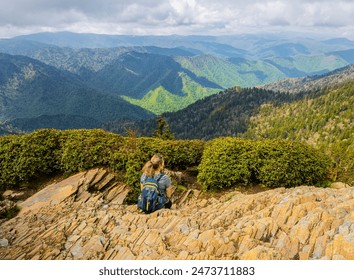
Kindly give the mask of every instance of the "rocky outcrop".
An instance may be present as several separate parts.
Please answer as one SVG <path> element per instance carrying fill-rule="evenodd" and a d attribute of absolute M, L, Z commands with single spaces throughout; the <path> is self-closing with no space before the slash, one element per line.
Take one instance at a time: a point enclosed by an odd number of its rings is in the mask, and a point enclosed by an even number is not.
<path fill-rule="evenodd" d="M 1 224 L 0 235 L 0 259 L 187 259 L 343 259 L 354 259 L 354 188 L 326 189 L 305 186 L 289 189 L 281 188 L 253 194 L 245 194 L 237 191 L 228 193 L 219 198 L 204 198 L 197 190 L 190 190 L 172 210 L 163 209 L 149 215 L 139 213 L 135 205 L 123 205 L 123 201 L 129 190 L 125 185 L 119 184 L 113 175 L 104 170 L 96 169 L 75 175 L 59 183 L 52 184 L 20 204 L 21 210 L 18 216 Z"/>

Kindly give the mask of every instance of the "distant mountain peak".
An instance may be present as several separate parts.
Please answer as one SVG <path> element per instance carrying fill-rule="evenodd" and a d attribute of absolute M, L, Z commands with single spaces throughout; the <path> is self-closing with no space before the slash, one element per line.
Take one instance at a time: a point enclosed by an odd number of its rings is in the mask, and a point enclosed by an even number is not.
<path fill-rule="evenodd" d="M 152 114 L 137 106 L 131 104 L 118 97 L 111 96 L 89 87 L 77 76 L 69 72 L 45 64 L 34 59 L 23 56 L 16 56 L 0 54 L 0 121 L 9 120 L 19 118 L 32 118 L 42 115 L 56 115 L 60 114 L 71 115 L 80 115 L 84 117 L 90 117 L 102 122 L 110 121 L 120 118 L 136 119 L 152 117 Z"/>

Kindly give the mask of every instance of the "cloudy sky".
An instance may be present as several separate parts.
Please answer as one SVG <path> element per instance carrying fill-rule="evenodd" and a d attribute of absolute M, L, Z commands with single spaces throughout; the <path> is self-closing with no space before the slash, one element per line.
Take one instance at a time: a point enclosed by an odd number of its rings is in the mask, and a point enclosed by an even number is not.
<path fill-rule="evenodd" d="M 0 0 L 0 38 L 12 37 L 16 35 L 47 31 L 65 31 L 112 34 L 149 35 L 162 35 L 173 34 L 188 35 L 192 34 L 207 35 L 232 34 L 266 32 L 287 32 L 291 31 L 317 34 L 330 37 L 346 37 L 354 40 L 354 0 L 196 0 Z"/>

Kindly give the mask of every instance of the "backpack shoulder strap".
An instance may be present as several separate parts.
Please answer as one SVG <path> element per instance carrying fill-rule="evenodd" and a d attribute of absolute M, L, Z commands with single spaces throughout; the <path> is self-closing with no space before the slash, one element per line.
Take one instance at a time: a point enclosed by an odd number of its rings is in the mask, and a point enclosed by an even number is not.
<path fill-rule="evenodd" d="M 161 179 L 165 174 L 164 173 L 160 173 L 160 175 L 156 180 L 158 183 Z"/>

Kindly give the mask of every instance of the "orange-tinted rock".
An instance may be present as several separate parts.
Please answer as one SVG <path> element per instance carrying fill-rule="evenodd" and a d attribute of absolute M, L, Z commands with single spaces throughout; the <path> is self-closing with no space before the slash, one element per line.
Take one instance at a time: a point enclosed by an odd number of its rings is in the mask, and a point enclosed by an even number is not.
<path fill-rule="evenodd" d="M 94 169 L 87 172 L 79 173 L 58 183 L 50 185 L 20 204 L 22 208 L 20 215 L 6 222 L 2 222 L 0 229 L 0 259 L 100 259 L 111 260 L 136 259 L 140 260 L 149 259 L 284 259 L 354 259 L 354 188 L 326 189 L 312 187 L 282 188 L 248 195 L 237 192 L 231 192 L 217 199 L 213 198 L 205 199 L 198 193 L 188 196 L 182 205 L 175 205 L 173 210 L 163 209 L 149 215 L 139 213 L 135 205 L 126 206 L 122 203 L 130 188 L 119 184 L 109 172 L 101 169 Z"/>

